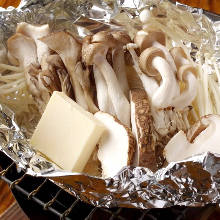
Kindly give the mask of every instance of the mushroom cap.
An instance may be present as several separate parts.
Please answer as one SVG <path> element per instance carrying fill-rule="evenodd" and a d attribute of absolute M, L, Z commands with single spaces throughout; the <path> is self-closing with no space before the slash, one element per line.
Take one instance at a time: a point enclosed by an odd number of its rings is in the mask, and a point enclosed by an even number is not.
<path fill-rule="evenodd" d="M 117 42 L 114 38 L 111 32 L 107 31 L 101 31 L 97 33 L 91 37 L 91 43 L 105 43 L 107 44 L 109 48 L 116 47 L 114 46 L 118 43 Z"/>
<path fill-rule="evenodd" d="M 52 50 L 59 54 L 64 63 L 66 67 L 69 66 L 66 62 L 70 60 L 71 57 L 71 63 L 76 63 L 80 56 L 81 46 L 81 45 L 77 40 L 77 39 L 67 32 L 63 31 L 60 31 L 60 32 L 51 33 L 48 35 L 39 39 L 40 40 L 44 43 Z"/>
<path fill-rule="evenodd" d="M 138 31 L 134 39 L 135 44 L 139 47 L 141 51 L 145 50 L 145 49 L 150 47 L 152 46 L 154 42 L 158 42 L 163 45 L 167 44 L 166 43 L 166 39 L 165 34 L 161 31 L 148 31 L 150 32 L 142 31 Z"/>
<path fill-rule="evenodd" d="M 143 22 L 143 24 L 147 23 L 152 16 L 153 15 L 151 11 L 152 10 L 150 10 L 146 8 L 142 10 L 139 16 L 139 18 L 142 24 Z"/>
<path fill-rule="evenodd" d="M 103 56 L 106 56 L 107 50 L 106 45 L 105 45 L 101 43 L 91 43 L 92 36 L 87 36 L 83 39 L 82 52 L 82 59 L 86 64 L 87 65 L 92 65 L 93 63 L 94 56 L 98 53 L 103 53 Z"/>
<path fill-rule="evenodd" d="M 101 112 L 94 113 L 95 118 L 99 120 L 106 128 L 106 131 L 101 138 L 99 142 L 98 159 L 100 160 L 102 167 L 102 174 L 104 178 L 113 177 L 119 172 L 122 168 L 131 164 L 133 160 L 135 148 L 135 139 L 130 129 L 121 124 L 119 120 L 109 114 Z"/>
<path fill-rule="evenodd" d="M 7 45 L 9 53 L 16 59 L 19 61 L 20 66 L 26 67 L 33 63 L 33 64 L 37 64 L 38 63 L 37 58 L 37 54 L 36 45 L 33 39 L 30 38 L 22 34 L 18 33 L 17 33 L 11 37 L 7 40 Z"/>
<path fill-rule="evenodd" d="M 115 40 L 117 40 L 120 44 L 125 45 L 131 42 L 131 38 L 130 37 L 126 32 L 122 31 L 112 31 L 111 33 Z"/>
<path fill-rule="evenodd" d="M 165 58 L 165 56 L 162 50 L 158 48 L 154 47 L 150 47 L 150 48 L 145 49 L 141 54 L 139 58 L 139 63 L 141 70 L 145 73 L 150 76 L 156 76 L 160 75 L 158 71 L 159 70 L 156 70 L 152 64 L 153 59 L 158 56 L 161 57 Z"/>
<path fill-rule="evenodd" d="M 20 33 L 28 37 L 32 38 L 35 42 L 37 47 L 37 51 L 38 61 L 40 63 L 42 58 L 44 54 L 49 54 L 49 48 L 43 43 L 39 40 L 38 39 L 40 38 L 48 35 L 50 31 L 49 26 L 48 24 L 42 25 L 35 25 L 29 24 L 25 22 L 20 22 L 22 23 L 17 24 L 16 33 Z"/>

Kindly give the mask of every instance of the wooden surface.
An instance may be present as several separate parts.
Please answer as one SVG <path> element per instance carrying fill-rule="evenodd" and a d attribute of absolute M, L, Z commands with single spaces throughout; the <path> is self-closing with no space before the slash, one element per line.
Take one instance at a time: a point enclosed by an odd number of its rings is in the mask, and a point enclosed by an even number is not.
<path fill-rule="evenodd" d="M 1 180 L 0 181 L 0 214 L 4 212 L 10 205 L 12 205 L 15 200 L 7 184 Z"/>
<path fill-rule="evenodd" d="M 15 208 L 20 209 L 15 205 L 13 205 L 15 201 L 12 194 L 11 193 L 9 187 L 4 182 L 0 180 L 0 215 L 4 212 L 11 206 L 10 210 L 15 210 Z M 210 11 L 220 14 L 220 0 L 179 0 L 179 2 L 195 7 L 203 8 Z M 20 0 L 0 0 L 0 6 L 3 7 L 7 8 L 8 6 L 12 6 L 17 7 L 19 4 Z M 7 214 L 8 213 L 4 214 L 7 215 Z M 9 217 L 5 218 L 8 219 L 8 218 Z M 1 220 L 1 216 L 0 219 Z"/>
<path fill-rule="evenodd" d="M 203 9 L 213 12 L 220 14 L 220 0 L 177 0 L 181 3 L 192 6 L 193 7 L 203 8 Z"/>

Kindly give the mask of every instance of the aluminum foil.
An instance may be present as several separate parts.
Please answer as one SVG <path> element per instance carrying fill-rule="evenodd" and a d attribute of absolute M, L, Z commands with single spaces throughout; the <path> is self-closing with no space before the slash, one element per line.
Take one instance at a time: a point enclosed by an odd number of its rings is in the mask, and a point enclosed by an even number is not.
<path fill-rule="evenodd" d="M 162 208 L 176 205 L 195 206 L 202 206 L 212 203 L 219 203 L 220 197 L 220 155 L 213 154 L 208 152 L 177 163 L 172 163 L 154 173 L 147 168 L 139 167 L 124 167 L 114 178 L 104 179 L 77 173 L 71 173 L 63 171 L 40 155 L 33 150 L 24 134 L 15 121 L 16 116 L 6 105 L 0 104 L 0 149 L 17 163 L 18 167 L 22 168 L 30 175 L 50 178 L 54 182 L 72 194 L 83 200 L 96 206 L 109 207 L 134 207 L 143 209 L 154 208 Z M 214 70 L 212 64 L 206 64 L 207 53 L 210 57 L 214 57 L 218 66 L 220 62 L 220 17 L 215 16 L 200 9 L 194 9 L 184 5 L 171 3 L 166 1 L 152 0 L 131 0 L 103 1 L 99 0 L 87 1 L 77 1 L 65 0 L 61 1 L 43 0 L 23 0 L 18 8 L 0 9 L 0 40 L 4 43 L 10 35 L 14 33 L 17 23 L 23 21 L 36 24 L 40 24 L 49 23 L 52 30 L 57 30 L 66 29 L 81 37 L 91 33 L 95 33 L 101 30 L 116 29 L 129 29 L 131 34 L 141 27 L 137 18 L 141 9 L 145 7 L 156 7 L 160 8 L 160 15 L 175 16 L 172 12 L 181 13 L 176 9 L 181 7 L 182 13 L 186 19 L 193 19 L 193 22 L 184 21 L 186 25 L 189 25 L 188 32 L 189 39 L 183 39 L 184 44 L 188 47 L 191 55 L 196 62 L 202 62 L 202 64 L 210 65 L 210 71 Z M 197 56 L 199 51 L 200 57 Z"/>

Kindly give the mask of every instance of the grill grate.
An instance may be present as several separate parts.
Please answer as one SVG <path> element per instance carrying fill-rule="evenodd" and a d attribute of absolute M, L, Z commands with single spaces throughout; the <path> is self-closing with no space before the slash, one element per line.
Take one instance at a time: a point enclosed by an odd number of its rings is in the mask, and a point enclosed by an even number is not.
<path fill-rule="evenodd" d="M 164 219 L 176 219 L 180 220 L 189 219 L 189 215 L 191 220 L 193 215 L 197 217 L 193 219 L 201 219 L 197 216 L 204 212 L 204 208 L 195 208 L 177 207 L 166 209 L 158 209 L 144 210 L 120 208 L 108 209 L 95 207 L 82 202 L 57 186 L 50 181 L 44 178 L 38 178 L 26 175 L 21 169 L 19 173 L 15 165 L 7 156 L 0 152 L 0 166 L 3 170 L 0 170 L 0 179 L 1 179 L 8 183 L 18 201 L 22 198 L 20 204 L 28 216 L 27 210 L 31 208 L 30 207 L 26 210 L 24 206 L 37 205 L 38 212 L 33 207 L 29 214 L 33 216 L 33 212 L 42 214 L 43 215 L 39 218 L 39 215 L 36 219 L 66 219 L 64 220 L 75 219 L 89 220 L 98 219 L 119 220 L 140 219 L 138 220 L 149 219 L 155 220 Z M 210 210 L 210 209 L 214 210 L 215 206 L 210 206 L 206 209 Z M 51 216 L 47 218 L 42 218 L 42 216 Z"/>

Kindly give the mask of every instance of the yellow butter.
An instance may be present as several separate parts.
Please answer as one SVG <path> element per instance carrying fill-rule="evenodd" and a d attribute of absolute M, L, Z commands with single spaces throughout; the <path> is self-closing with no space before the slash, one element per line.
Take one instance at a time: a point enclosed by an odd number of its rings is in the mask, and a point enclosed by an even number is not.
<path fill-rule="evenodd" d="M 65 170 L 70 171 L 77 172 L 81 172 L 84 168 L 100 137 L 104 130 L 103 125 L 97 120 L 96 120 L 92 114 L 86 111 L 71 99 L 62 92 L 54 92 L 42 116 L 32 137 L 30 142 L 33 147 L 37 150 L 41 152 L 60 167 Z"/>

